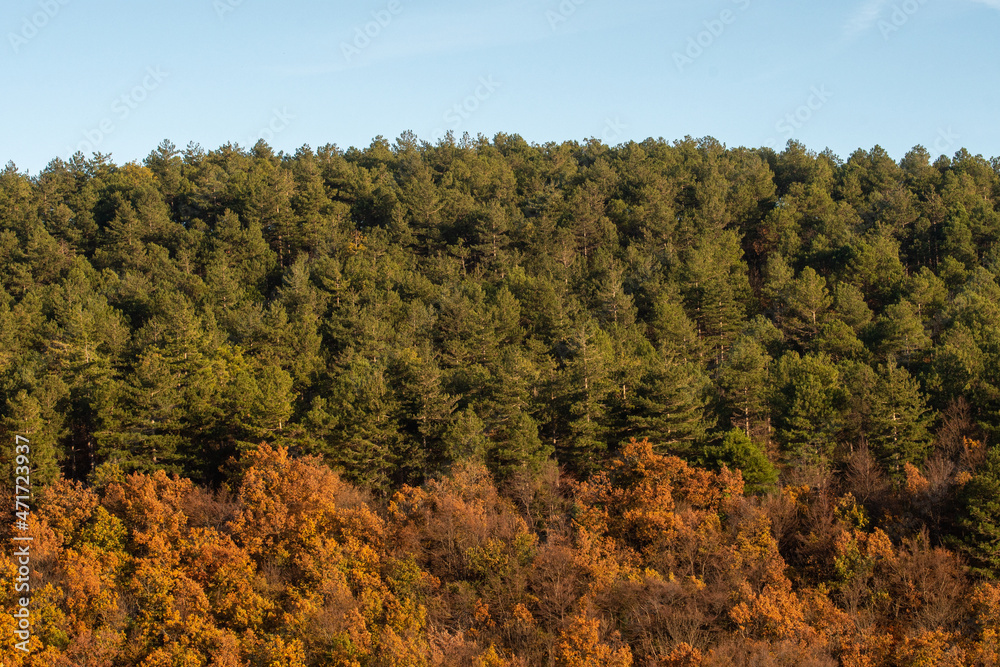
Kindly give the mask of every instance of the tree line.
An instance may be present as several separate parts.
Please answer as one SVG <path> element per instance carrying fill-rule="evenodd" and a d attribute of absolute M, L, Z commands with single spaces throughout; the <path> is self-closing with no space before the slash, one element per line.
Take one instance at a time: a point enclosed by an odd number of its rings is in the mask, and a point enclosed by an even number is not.
<path fill-rule="evenodd" d="M 821 596 L 871 642 L 885 641 L 879 664 L 896 664 L 908 640 L 977 661 L 988 627 L 971 625 L 974 582 L 1000 574 L 1000 283 L 1000 162 L 962 151 L 935 160 L 919 145 L 897 163 L 880 146 L 842 159 L 790 142 L 783 151 L 726 147 L 711 138 L 606 145 L 598 141 L 531 144 L 516 136 L 446 138 L 431 146 L 407 132 L 391 144 L 380 136 L 364 149 L 328 146 L 276 155 L 267 145 L 178 148 L 166 140 L 141 163 L 116 165 L 104 154 L 54 161 L 34 177 L 9 164 L 0 176 L 0 450 L 12 451 L 15 433 L 31 437 L 38 494 L 74 488 L 122 522 L 119 552 L 141 558 L 127 515 L 103 495 L 113 477 L 123 499 L 143 485 L 187 484 L 213 500 L 238 493 L 247 465 L 265 452 L 331 470 L 373 521 L 394 522 L 400 497 L 441 493 L 447 484 L 483 484 L 498 496 L 497 522 L 525 522 L 520 568 L 533 573 L 539 551 L 562 545 L 573 558 L 606 558 L 621 586 L 630 581 L 643 614 L 675 613 L 683 587 L 707 585 L 704 560 L 679 584 L 672 530 L 720 530 L 710 551 L 748 547 L 739 527 L 751 513 L 774 585 L 792 597 Z M 608 607 L 623 592 L 569 595 L 562 612 L 531 640 L 493 628 L 468 656 L 513 660 L 523 639 L 554 661 L 559 650 L 651 665 L 687 644 L 693 664 L 737 650 L 725 643 L 768 613 L 795 615 L 800 632 L 824 634 L 807 611 L 752 590 L 735 612 L 739 577 L 730 572 L 715 582 L 720 601 L 690 631 L 630 630 L 624 620 L 636 609 Z M 492 602 L 468 565 L 446 565 L 425 553 L 425 536 L 410 544 L 415 571 L 434 578 L 447 594 L 534 618 L 537 593 Z M 937 572 L 933 586 L 952 586 L 934 623 L 904 623 L 894 577 L 907 568 Z M 660 491 L 643 476 L 662 465 L 730 485 L 713 504 L 695 500 L 673 476 Z M 257 581 L 285 565 L 239 541 L 229 515 L 212 526 L 238 546 Z M 280 586 L 258 594 L 277 597 L 254 631 L 278 627 L 290 595 Z M 433 627 L 473 641 L 478 610 Z M 50 523 L 67 552 L 53 551 L 51 575 L 80 538 L 68 523 Z M 839 634 L 813 653 L 844 662 L 848 649 Z M 425 500 L 421 521 L 434 523 L 453 500 Z M 607 649 L 576 647 L 563 633 L 600 637 Z M 805 636 L 758 629 L 757 640 L 803 642 Z M 651 512 L 657 492 L 669 515 L 622 527 Z M 502 569 L 482 542 L 482 576 Z M 298 636 L 310 664 L 323 663 L 307 640 Z M 233 665 L 256 660 L 252 641 Z M 66 648 L 83 625 L 66 623 Z M 344 548 L 354 537 L 324 536 Z M 140 632 L 125 622 L 114 633 Z"/>

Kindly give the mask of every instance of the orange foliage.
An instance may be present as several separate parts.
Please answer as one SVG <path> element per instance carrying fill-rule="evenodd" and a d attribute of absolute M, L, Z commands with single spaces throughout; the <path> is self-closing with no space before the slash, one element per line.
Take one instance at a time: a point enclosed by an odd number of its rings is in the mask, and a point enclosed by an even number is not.
<path fill-rule="evenodd" d="M 1000 665 L 1000 584 L 988 583 L 982 583 L 974 591 L 972 597 L 972 606 L 975 616 L 977 628 L 975 641 L 970 652 L 970 660 L 973 664 L 992 665 Z"/>
<path fill-rule="evenodd" d="M 667 657 L 660 661 L 660 667 L 699 667 L 703 662 L 703 656 L 701 651 L 691 646 L 690 644 L 683 642 L 674 648 Z"/>
<path fill-rule="evenodd" d="M 323 578 L 324 561 L 342 551 L 348 552 L 358 570 L 351 573 L 362 577 L 381 547 L 383 524 L 352 488 L 317 460 L 290 458 L 286 449 L 263 446 L 248 454 L 244 464 L 247 468 L 240 484 L 238 496 L 241 508 L 231 527 L 233 537 L 252 557 L 271 560 L 282 565 L 293 563 L 303 576 L 318 580 Z"/>
<path fill-rule="evenodd" d="M 562 667 L 630 667 L 632 663 L 632 653 L 626 645 L 615 648 L 611 645 L 600 640 L 600 620 L 583 616 L 573 617 L 569 627 L 560 633 L 560 640 L 556 647 L 556 664 Z"/>
<path fill-rule="evenodd" d="M 907 493 L 914 496 L 927 492 L 931 485 L 918 468 L 909 462 L 904 462 L 905 485 Z"/>
<path fill-rule="evenodd" d="M 895 652 L 895 657 L 897 664 L 913 667 L 965 667 L 965 650 L 953 644 L 955 637 L 950 634 L 939 630 L 922 632 L 913 636 L 906 637 L 897 648 Z"/>
<path fill-rule="evenodd" d="M 515 501 L 500 492 L 484 466 L 465 462 L 419 488 L 404 487 L 381 509 L 320 462 L 265 445 L 245 454 L 232 485 L 235 496 L 217 495 L 161 472 L 112 477 L 96 489 L 60 480 L 46 493 L 30 522 L 36 587 L 31 596 L 35 621 L 31 658 L 13 650 L 10 602 L 0 609 L 0 662 L 3 666 L 108 667 L 115 665 L 226 667 L 410 666 L 503 667 L 549 664 L 568 666 L 831 665 L 850 667 L 1000 664 L 1000 585 L 971 582 L 956 555 L 920 536 L 895 539 L 872 525 L 879 517 L 848 494 L 838 499 L 826 488 L 787 487 L 773 498 L 743 498 L 740 473 L 710 472 L 673 457 L 656 454 L 648 441 L 630 441 L 601 474 L 550 493 L 573 512 L 565 520 L 555 511 L 540 519 L 531 485 L 514 486 Z M 908 468 L 904 498 L 928 492 L 920 471 Z M 4 544 L 0 576 L 11 581 L 17 570 Z"/>
<path fill-rule="evenodd" d="M 665 550 L 680 555 L 686 546 L 702 541 L 719 531 L 718 514 L 731 508 L 743 493 L 742 475 L 725 470 L 715 473 L 693 467 L 677 457 L 656 454 L 648 440 L 637 441 L 632 439 L 605 472 L 600 472 L 589 480 L 576 485 L 577 512 L 574 521 L 578 531 L 580 552 L 588 555 L 583 564 L 592 571 L 596 579 L 617 577 L 618 567 L 638 567 L 642 562 L 657 563 Z M 670 563 L 658 563 L 663 567 L 670 568 Z"/>

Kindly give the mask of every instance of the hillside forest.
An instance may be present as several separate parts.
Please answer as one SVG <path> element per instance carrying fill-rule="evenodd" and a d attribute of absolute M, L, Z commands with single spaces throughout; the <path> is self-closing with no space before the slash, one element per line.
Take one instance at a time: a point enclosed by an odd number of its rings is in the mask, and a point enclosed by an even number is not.
<path fill-rule="evenodd" d="M 9 163 L 0 174 L 0 458 L 13 487 L 16 437 L 31 439 L 32 651 L 14 650 L 12 519 L 0 525 L 0 663 L 7 667 L 601 666 L 789 665 L 866 667 L 1000 665 L 1000 161 L 962 151 L 935 159 L 918 145 L 897 162 L 878 146 L 842 158 L 791 142 L 783 149 L 727 147 L 711 138 L 606 145 L 599 141 L 532 144 L 516 135 L 446 137 L 432 146 L 406 132 L 392 143 L 379 136 L 365 149 L 326 146 L 276 154 L 268 145 L 179 148 L 165 140 L 142 161 L 116 165 L 107 154 L 56 159 L 34 176 Z M 0 493 L 4 517 L 14 516 L 12 487 Z"/>

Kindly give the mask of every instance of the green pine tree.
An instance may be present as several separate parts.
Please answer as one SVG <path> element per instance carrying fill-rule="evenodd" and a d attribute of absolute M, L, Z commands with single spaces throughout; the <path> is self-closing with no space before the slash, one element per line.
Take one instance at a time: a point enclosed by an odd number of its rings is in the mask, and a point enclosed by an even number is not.
<path fill-rule="evenodd" d="M 1000 576 L 1000 447 L 994 447 L 989 451 L 985 464 L 964 487 L 961 494 L 962 512 L 956 523 L 960 532 L 954 538 L 955 545 L 969 557 L 978 571 L 995 578 Z"/>
<path fill-rule="evenodd" d="M 741 471 L 747 492 L 754 494 L 766 493 L 774 489 L 779 477 L 778 471 L 768 458 L 764 448 L 750 439 L 743 430 L 736 428 L 726 433 L 721 445 L 709 448 L 706 453 L 706 458 L 717 466 L 725 465 L 731 469 Z"/>
<path fill-rule="evenodd" d="M 697 455 L 696 446 L 702 442 L 708 430 L 714 425 L 713 419 L 705 412 L 711 390 L 711 381 L 698 366 L 690 362 L 665 358 L 661 355 L 656 365 L 649 369 L 635 392 L 635 412 L 628 417 L 626 435 L 640 439 L 648 438 L 658 450 L 681 455 Z"/>
<path fill-rule="evenodd" d="M 890 471 L 897 475 L 901 475 L 904 462 L 916 463 L 921 462 L 927 454 L 930 442 L 928 427 L 932 418 L 916 380 L 904 369 L 891 360 L 878 368 L 879 378 L 871 398 L 871 412 L 867 437 L 873 453 Z"/>

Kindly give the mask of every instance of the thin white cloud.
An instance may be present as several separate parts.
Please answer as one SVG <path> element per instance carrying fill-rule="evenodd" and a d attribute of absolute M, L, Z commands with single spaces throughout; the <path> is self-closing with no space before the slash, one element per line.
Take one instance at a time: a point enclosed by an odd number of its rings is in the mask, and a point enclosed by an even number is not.
<path fill-rule="evenodd" d="M 843 27 L 842 37 L 846 39 L 853 39 L 875 27 L 885 11 L 894 4 L 898 4 L 896 0 L 864 0 L 857 8 Z M 970 0 L 975 3 L 982 4 L 1000 10 L 1000 0 Z M 921 4 L 927 1 L 922 0 Z"/>
<path fill-rule="evenodd" d="M 383 65 L 389 62 L 407 61 L 418 57 L 445 54 L 459 55 L 496 47 L 513 47 L 527 43 L 541 41 L 549 36 L 547 32 L 539 34 L 511 35 L 498 31 L 491 34 L 454 30 L 439 30 L 433 32 L 429 29 L 420 36 L 410 36 L 406 39 L 372 41 L 372 49 L 359 50 L 350 60 L 343 55 L 343 44 L 354 46 L 348 38 L 333 48 L 334 57 L 326 61 L 289 65 L 269 65 L 266 70 L 280 75 L 292 77 L 309 77 Z"/>
<path fill-rule="evenodd" d="M 854 13 L 844 26 L 843 35 L 846 38 L 855 38 L 870 29 L 876 24 L 884 9 L 889 5 L 891 0 L 866 0 Z M 996 2 L 1000 0 L 981 0 L 985 2 Z"/>
<path fill-rule="evenodd" d="M 327 58 L 304 63 L 267 66 L 268 71 L 291 77 L 311 77 L 382 65 L 388 62 L 411 60 L 419 57 L 451 54 L 458 58 L 497 47 L 518 48 L 528 44 L 543 43 L 561 35 L 629 25 L 630 20 L 626 14 L 613 13 L 611 18 L 602 16 L 599 22 L 582 10 L 576 13 L 581 0 L 560 4 L 558 0 L 544 0 L 540 9 L 538 0 L 508 0 L 483 7 L 469 2 L 460 13 L 450 6 L 435 6 L 430 2 L 426 8 L 407 9 L 378 35 L 370 39 L 370 45 L 354 50 L 356 30 L 371 18 L 359 19 L 360 26 L 345 27 L 327 47 Z M 574 8 L 554 30 L 546 11 L 560 11 L 564 5 Z"/>

